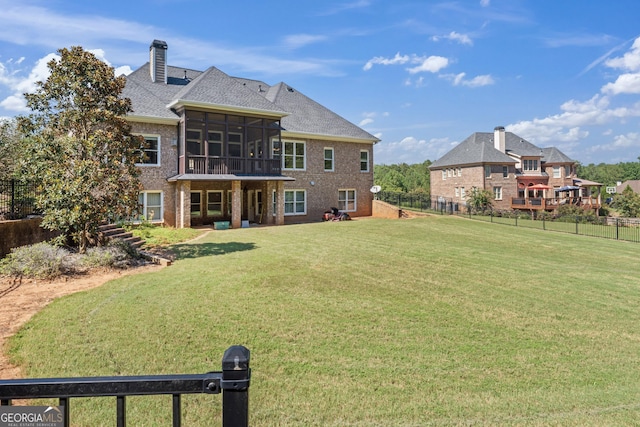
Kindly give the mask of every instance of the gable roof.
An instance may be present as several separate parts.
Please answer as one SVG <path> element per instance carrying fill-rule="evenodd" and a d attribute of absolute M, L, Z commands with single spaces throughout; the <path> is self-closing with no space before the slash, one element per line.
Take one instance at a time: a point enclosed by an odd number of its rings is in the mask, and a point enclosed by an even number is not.
<path fill-rule="evenodd" d="M 632 190 L 636 193 L 640 193 L 640 180 L 628 180 L 616 186 L 616 190 L 619 194 L 620 193 L 628 186 L 630 186 Z"/>
<path fill-rule="evenodd" d="M 546 163 L 575 163 L 575 161 L 567 156 L 555 147 L 550 147 L 542 149 L 544 154 L 543 159 Z"/>
<path fill-rule="evenodd" d="M 475 132 L 460 143 L 435 162 L 430 165 L 429 169 L 436 169 L 451 166 L 458 166 L 483 163 L 491 163 L 516 164 L 515 160 L 506 154 L 496 149 L 493 142 L 494 134 L 486 132 Z M 506 137 L 506 143 L 510 139 Z M 506 132 L 506 136 L 511 133 Z M 506 148 L 509 145 L 505 144 Z"/>
<path fill-rule="evenodd" d="M 260 81 L 229 76 L 214 66 L 202 71 L 167 66 L 167 82 L 152 82 L 150 75 L 150 64 L 146 63 L 128 76 L 122 95 L 131 99 L 133 112 L 127 117 L 132 121 L 174 123 L 179 122 L 179 116 L 171 110 L 180 107 L 199 107 L 205 109 L 258 115 L 280 119 L 284 134 L 290 136 L 328 138 L 345 141 L 378 143 L 379 139 L 364 130 L 282 82 L 272 86 Z"/>
<path fill-rule="evenodd" d="M 445 167 L 492 163 L 507 164 L 514 164 L 518 162 L 514 158 L 531 157 L 540 157 L 542 161 L 552 163 L 574 163 L 571 159 L 555 147 L 551 147 L 542 149 L 511 132 L 505 132 L 505 154 L 494 147 L 494 132 L 475 132 L 431 165 L 429 169 L 437 169 Z"/>

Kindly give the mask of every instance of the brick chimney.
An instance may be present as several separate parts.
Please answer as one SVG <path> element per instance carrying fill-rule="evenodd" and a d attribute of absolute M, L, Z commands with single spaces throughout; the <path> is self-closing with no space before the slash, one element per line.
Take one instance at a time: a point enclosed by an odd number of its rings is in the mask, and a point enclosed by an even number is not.
<path fill-rule="evenodd" d="M 151 80 L 154 82 L 158 82 L 167 83 L 167 51 L 168 47 L 166 41 L 154 40 L 150 47 L 150 70 Z"/>
<path fill-rule="evenodd" d="M 495 148 L 503 153 L 506 153 L 506 148 L 505 146 L 506 142 L 505 129 L 503 126 L 499 126 L 494 128 L 494 146 Z"/>

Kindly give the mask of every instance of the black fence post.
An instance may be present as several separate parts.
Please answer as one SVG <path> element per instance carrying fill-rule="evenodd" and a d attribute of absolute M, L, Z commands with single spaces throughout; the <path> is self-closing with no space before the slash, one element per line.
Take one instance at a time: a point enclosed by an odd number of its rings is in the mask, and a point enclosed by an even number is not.
<path fill-rule="evenodd" d="M 616 240 L 619 240 L 619 218 L 616 218 L 616 222 L 615 220 L 616 226 Z"/>
<path fill-rule="evenodd" d="M 249 427 L 249 399 L 248 392 L 250 377 L 250 352 L 245 346 L 232 346 L 225 351 L 222 361 L 222 380 L 221 387 L 223 391 L 222 422 L 222 427 Z"/>
<path fill-rule="evenodd" d="M 16 213 L 15 212 L 15 197 L 16 199 L 15 190 L 15 179 L 11 179 L 11 195 L 10 199 L 11 203 L 10 210 L 10 219 L 19 219 L 15 217 Z"/>

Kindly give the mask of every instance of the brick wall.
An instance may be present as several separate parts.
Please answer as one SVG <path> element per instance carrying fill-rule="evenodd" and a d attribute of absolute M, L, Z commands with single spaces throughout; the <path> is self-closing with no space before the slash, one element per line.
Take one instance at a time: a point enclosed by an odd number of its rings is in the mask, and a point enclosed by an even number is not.
<path fill-rule="evenodd" d="M 371 204 L 373 199 L 370 189 L 373 185 L 373 155 L 372 144 L 362 144 L 347 142 L 312 140 L 306 140 L 306 171 L 283 171 L 284 175 L 294 177 L 295 182 L 285 182 L 285 189 L 299 189 L 307 191 L 307 215 L 286 216 L 285 223 L 313 221 L 319 221 L 325 211 L 332 207 L 338 207 L 338 190 L 356 190 L 356 212 L 348 212 L 351 217 L 366 216 L 371 216 L 372 212 Z M 324 148 L 334 148 L 334 171 L 324 171 Z M 360 150 L 367 150 L 369 154 L 369 172 L 360 172 Z M 290 140 L 284 136 L 282 140 Z"/>
<path fill-rule="evenodd" d="M 0 259 L 10 253 L 11 249 L 22 246 L 38 243 L 53 238 L 59 234 L 39 227 L 43 218 L 35 218 L 33 219 L 27 219 L 11 221 L 6 221 L 0 222 Z"/>

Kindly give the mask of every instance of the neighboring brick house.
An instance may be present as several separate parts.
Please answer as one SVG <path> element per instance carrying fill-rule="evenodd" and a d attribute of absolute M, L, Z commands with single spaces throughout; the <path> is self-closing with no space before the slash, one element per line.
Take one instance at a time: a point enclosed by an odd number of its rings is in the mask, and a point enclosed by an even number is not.
<path fill-rule="evenodd" d="M 443 200 L 460 208 L 465 206 L 471 189 L 476 188 L 490 191 L 494 198 L 493 208 L 497 210 L 519 209 L 532 211 L 543 210 L 553 210 L 565 203 L 596 209 L 600 207 L 600 195 L 591 196 L 591 188 L 595 187 L 600 188 L 602 184 L 576 178 L 576 163 L 555 147 L 540 148 L 513 133 L 505 131 L 504 127 L 496 127 L 493 132 L 475 132 L 435 162 L 430 167 L 430 189 L 432 198 Z"/>
<path fill-rule="evenodd" d="M 153 221 L 181 228 L 229 219 L 233 227 L 240 227 L 249 223 L 280 224 L 321 220 L 325 210 L 336 207 L 354 217 L 372 215 L 373 147 L 378 139 L 284 83 L 272 86 L 260 81 L 231 77 L 214 67 L 201 71 L 169 66 L 167 62 L 167 43 L 155 39 L 150 47 L 150 61 L 129 75 L 122 96 L 131 98 L 133 111 L 127 117 L 134 133 L 143 135 L 147 141 L 144 159 L 140 165 L 143 190 L 140 195 L 141 214 Z"/>

